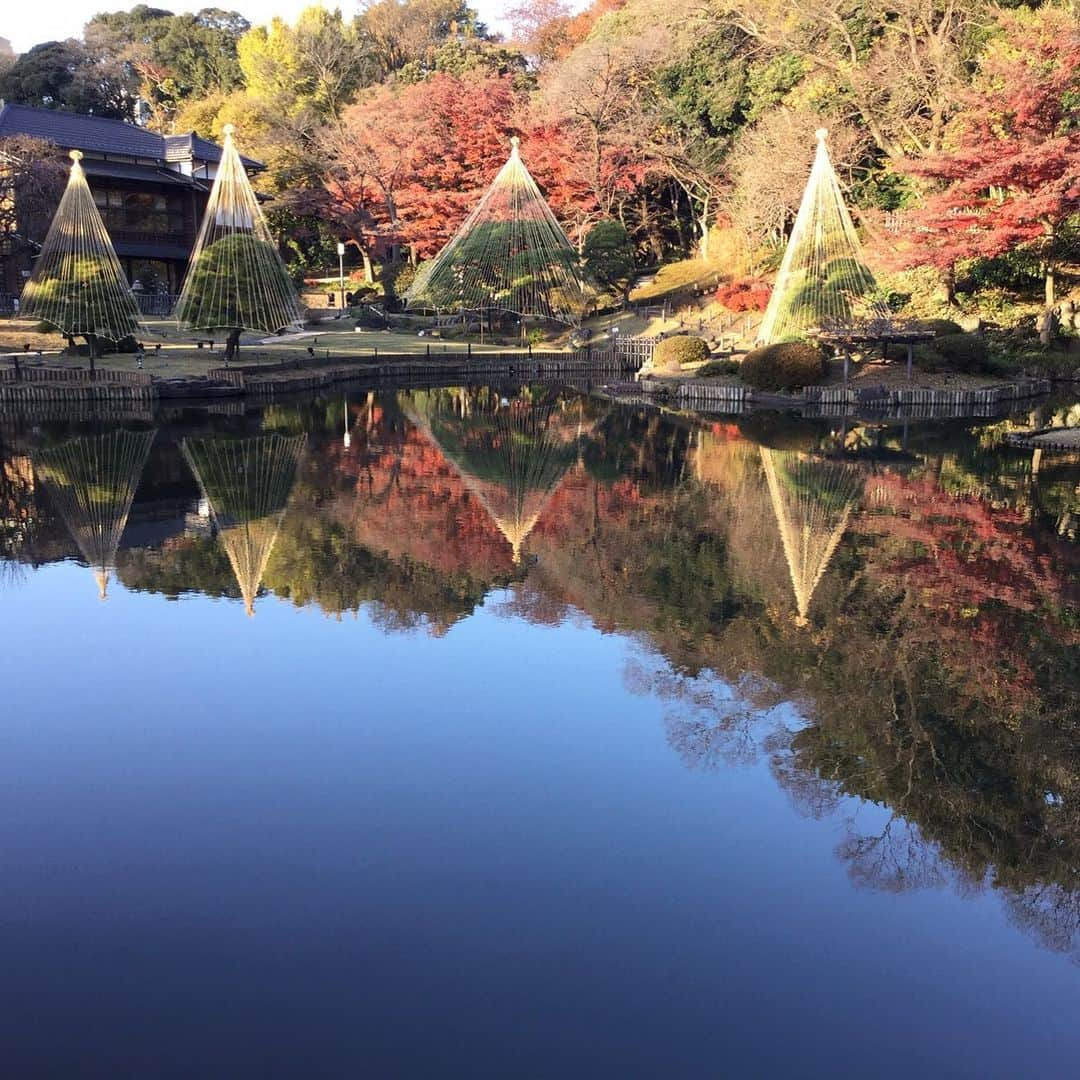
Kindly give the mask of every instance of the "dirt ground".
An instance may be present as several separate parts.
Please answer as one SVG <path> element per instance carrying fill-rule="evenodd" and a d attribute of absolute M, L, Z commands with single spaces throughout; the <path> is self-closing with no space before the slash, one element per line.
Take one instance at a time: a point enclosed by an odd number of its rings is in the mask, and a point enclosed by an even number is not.
<path fill-rule="evenodd" d="M 906 372 L 906 361 L 902 358 L 887 362 L 879 360 L 864 361 L 854 365 L 849 373 L 849 384 L 858 387 L 881 386 L 893 387 L 910 386 L 931 389 L 978 389 L 1001 384 L 1004 380 L 999 376 L 974 373 L 934 372 L 921 371 L 916 367 L 909 382 Z M 840 385 L 843 380 L 843 364 L 838 361 L 831 361 L 824 385 Z"/>

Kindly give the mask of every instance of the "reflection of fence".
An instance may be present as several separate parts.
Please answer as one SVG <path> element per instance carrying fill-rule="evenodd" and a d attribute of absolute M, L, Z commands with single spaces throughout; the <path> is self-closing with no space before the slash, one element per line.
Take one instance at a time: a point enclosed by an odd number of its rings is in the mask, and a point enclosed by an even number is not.
<path fill-rule="evenodd" d="M 159 294 L 155 293 L 146 293 L 132 292 L 140 314 L 146 316 L 166 317 L 172 313 L 177 299 L 174 295 L 166 293 Z"/>

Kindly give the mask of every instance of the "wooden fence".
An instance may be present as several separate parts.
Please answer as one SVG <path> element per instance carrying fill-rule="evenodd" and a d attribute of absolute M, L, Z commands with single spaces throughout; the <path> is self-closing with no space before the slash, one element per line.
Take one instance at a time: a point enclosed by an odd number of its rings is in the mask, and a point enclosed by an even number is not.
<path fill-rule="evenodd" d="M 48 366 L 36 363 L 21 362 L 17 356 L 9 366 L 0 367 L 0 385 L 25 384 L 68 384 L 94 381 L 116 385 L 151 386 L 153 379 L 151 373 L 143 371 L 120 371 L 98 368 L 92 376 L 88 369 L 81 368 Z"/>
<path fill-rule="evenodd" d="M 209 377 L 242 389 L 249 394 L 263 395 L 319 389 L 341 382 L 362 380 L 371 382 L 460 379 L 467 380 L 495 377 L 531 378 L 617 376 L 631 375 L 651 357 L 655 342 L 651 339 L 628 339 L 602 349 L 590 348 L 574 351 L 550 352 L 465 352 L 424 355 L 408 353 L 378 353 L 371 358 L 330 358 L 292 359 L 277 363 L 211 369 Z"/>

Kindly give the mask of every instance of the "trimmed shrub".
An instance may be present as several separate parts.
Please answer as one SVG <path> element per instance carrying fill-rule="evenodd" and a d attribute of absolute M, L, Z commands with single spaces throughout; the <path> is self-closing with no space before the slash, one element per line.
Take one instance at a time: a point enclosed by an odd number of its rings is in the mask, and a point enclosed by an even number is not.
<path fill-rule="evenodd" d="M 716 291 L 715 300 L 731 312 L 765 311 L 771 295 L 771 287 L 768 283 L 752 278 L 735 280 L 720 286 Z"/>
<path fill-rule="evenodd" d="M 963 328 L 953 320 L 938 318 L 933 318 L 918 321 L 915 325 L 916 330 L 927 331 L 932 331 L 936 337 L 951 335 L 964 334 Z"/>
<path fill-rule="evenodd" d="M 915 354 L 918 365 L 922 370 L 933 371 L 946 369 L 961 372 L 973 372 L 983 370 L 988 361 L 989 351 L 985 338 L 977 334 L 966 334 L 962 332 L 954 334 L 945 334 L 936 338 L 932 342 L 916 347 Z"/>
<path fill-rule="evenodd" d="M 822 378 L 825 372 L 825 354 L 819 346 L 803 342 L 781 342 L 754 349 L 745 356 L 740 367 L 740 377 L 755 388 L 766 390 L 790 390 L 814 384 Z"/>
<path fill-rule="evenodd" d="M 703 339 L 686 335 L 676 335 L 659 341 L 654 351 L 653 358 L 653 367 L 661 369 L 677 369 L 686 364 L 697 363 L 708 359 L 710 355 L 708 345 Z"/>
<path fill-rule="evenodd" d="M 711 377 L 737 375 L 741 367 L 740 363 L 732 359 L 718 359 L 709 362 L 697 370 L 696 375 L 700 377 Z"/>

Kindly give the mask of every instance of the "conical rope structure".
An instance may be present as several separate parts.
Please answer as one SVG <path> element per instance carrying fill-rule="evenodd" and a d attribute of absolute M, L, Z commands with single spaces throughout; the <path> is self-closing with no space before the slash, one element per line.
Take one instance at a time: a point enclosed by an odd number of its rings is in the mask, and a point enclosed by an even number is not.
<path fill-rule="evenodd" d="M 105 600 L 110 576 L 138 483 L 156 433 L 156 429 L 140 432 L 117 430 L 105 435 L 79 437 L 34 454 L 35 471 L 53 501 L 87 565 L 95 572 L 101 598 Z"/>
<path fill-rule="evenodd" d="M 471 212 L 458 231 L 431 262 L 422 267 L 405 298 L 407 306 L 474 312 L 502 311 L 524 317 L 578 325 L 586 309 L 586 294 L 577 254 L 520 157 L 519 142 L 515 136 L 509 158 L 477 206 Z"/>
<path fill-rule="evenodd" d="M 94 200 L 81 165 L 82 152 L 73 149 L 69 180 L 21 298 L 20 314 L 48 323 L 65 335 L 104 339 L 115 343 L 133 335 L 139 330 L 139 312 L 110 238 Z"/>
<path fill-rule="evenodd" d="M 521 563 L 525 542 L 539 520 L 551 496 L 571 467 L 578 461 L 581 429 L 577 421 L 570 436 L 559 424 L 560 411 L 552 405 L 539 405 L 517 398 L 507 403 L 500 402 L 494 410 L 475 411 L 466 416 L 437 405 L 434 409 L 422 407 L 406 410 L 411 421 L 429 438 L 452 465 L 508 543 L 516 565 Z"/>
<path fill-rule="evenodd" d="M 850 516 L 862 493 L 865 477 L 850 463 L 818 458 L 794 451 L 777 451 L 761 447 L 760 451 L 774 513 L 779 530 L 795 596 L 798 626 L 806 626 L 813 596 L 847 527 Z"/>
<path fill-rule="evenodd" d="M 175 312 L 178 322 L 187 329 L 239 331 L 243 329 L 273 333 L 300 322 L 301 314 L 296 291 L 281 258 L 234 143 L 232 125 L 227 125 L 218 169 Z"/>
<path fill-rule="evenodd" d="M 813 330 L 843 331 L 865 323 L 889 323 L 890 311 L 878 296 L 875 279 L 862 258 L 861 246 L 826 147 L 827 129 L 818 129 L 816 156 L 758 336 L 759 344 L 768 344 L 806 335 Z"/>
<path fill-rule="evenodd" d="M 182 449 L 210 509 L 215 526 L 236 578 L 248 616 L 254 615 L 254 604 L 271 554 L 283 521 L 300 459 L 306 444 L 306 435 L 286 437 L 276 434 L 242 439 L 208 438 L 183 440 Z"/>

